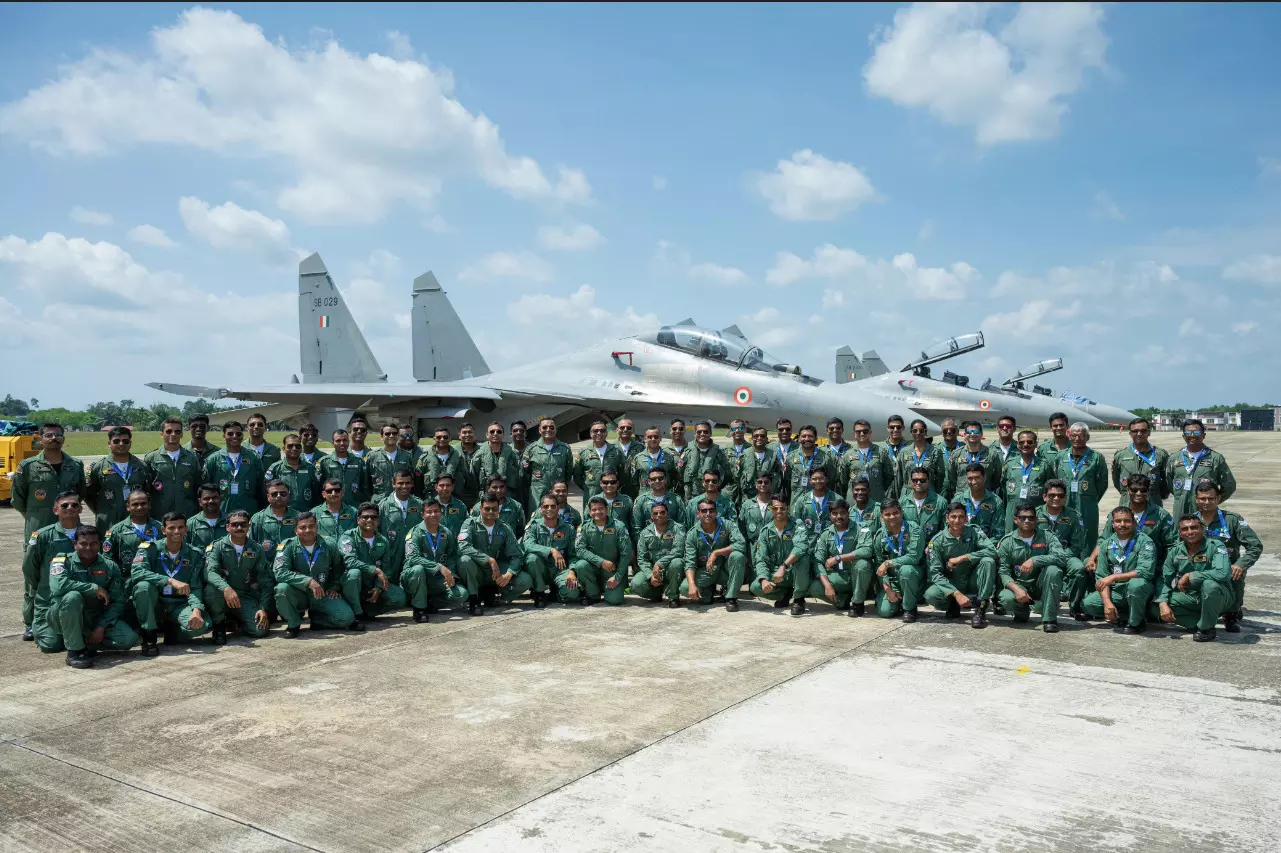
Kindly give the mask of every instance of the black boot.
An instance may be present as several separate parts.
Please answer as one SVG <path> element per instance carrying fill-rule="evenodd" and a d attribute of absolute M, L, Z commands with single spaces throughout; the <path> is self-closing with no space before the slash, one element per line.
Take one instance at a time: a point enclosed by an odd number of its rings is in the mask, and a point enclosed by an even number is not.
<path fill-rule="evenodd" d="M 144 629 L 142 633 L 141 655 L 145 657 L 155 657 L 159 655 L 159 649 L 157 643 L 157 632 L 154 630 L 148 630 Z"/>
<path fill-rule="evenodd" d="M 482 604 L 487 607 L 492 607 L 496 605 L 496 593 L 494 589 L 486 589 L 481 594 Z"/>
<path fill-rule="evenodd" d="M 78 669 L 85 669 L 93 667 L 94 663 L 86 654 L 84 650 L 67 651 L 65 661 L 67 666 Z"/>
<path fill-rule="evenodd" d="M 1081 622 L 1088 622 L 1092 618 L 1079 607 L 1071 610 L 1070 613 L 1074 620 Z"/>
<path fill-rule="evenodd" d="M 805 598 L 795 598 L 792 603 L 790 612 L 792 616 L 798 616 L 803 614 L 806 610 Z"/>
<path fill-rule="evenodd" d="M 729 612 L 737 612 L 739 609 L 738 603 L 736 599 L 727 599 L 725 609 Z"/>
<path fill-rule="evenodd" d="M 353 632 L 363 632 L 367 631 L 365 623 L 360 619 L 358 618 L 348 625 L 346 630 Z"/>
<path fill-rule="evenodd" d="M 213 626 L 212 633 L 212 640 L 215 646 L 220 646 L 225 645 L 227 641 L 227 632 L 224 623 L 218 623 Z"/>
<path fill-rule="evenodd" d="M 531 594 L 535 609 L 540 609 L 545 608 L 546 604 L 544 596 L 541 593 L 533 592 Z"/>
<path fill-rule="evenodd" d="M 468 614 L 475 616 L 484 614 L 484 608 L 481 597 L 479 595 L 469 596 L 468 605 Z"/>
<path fill-rule="evenodd" d="M 1197 630 L 1194 635 L 1193 640 L 1196 642 L 1207 642 L 1215 640 L 1217 636 L 1217 631 L 1213 628 L 1206 630 Z"/>
<path fill-rule="evenodd" d="M 918 621 L 919 615 L 917 608 L 911 608 L 913 609 L 903 611 L 902 620 L 905 623 L 914 623 Z"/>
<path fill-rule="evenodd" d="M 862 601 L 857 603 L 852 603 L 848 611 L 848 615 L 852 618 L 857 618 L 865 616 L 866 606 Z"/>
<path fill-rule="evenodd" d="M 421 624 L 428 622 L 428 616 L 426 610 L 419 608 L 413 608 L 413 622 Z"/>
<path fill-rule="evenodd" d="M 987 627 L 986 612 L 986 602 L 980 602 L 975 607 L 971 622 L 971 627 L 977 629 L 982 629 Z"/>
<path fill-rule="evenodd" d="M 1225 632 L 1230 633 L 1240 633 L 1240 612 L 1229 612 L 1224 614 L 1223 618 L 1224 622 Z"/>
<path fill-rule="evenodd" d="M 425 611 L 426 615 L 434 614 L 439 612 L 439 607 L 436 603 L 429 599 Z"/>
<path fill-rule="evenodd" d="M 670 599 L 668 602 L 668 608 L 680 608 L 681 604 L 679 599 Z"/>
<path fill-rule="evenodd" d="M 34 634 L 32 629 L 30 626 L 26 626 L 22 635 L 22 640 L 28 642 L 34 641 Z"/>
<path fill-rule="evenodd" d="M 950 598 L 945 613 L 945 618 L 952 619 L 960 618 L 961 610 L 960 606 L 955 598 Z"/>
<path fill-rule="evenodd" d="M 787 607 L 791 602 L 791 596 L 780 596 L 773 604 L 774 609 L 781 609 Z"/>
<path fill-rule="evenodd" d="M 286 627 L 284 634 L 285 637 L 291 639 L 299 637 L 301 633 L 301 627 Z"/>
<path fill-rule="evenodd" d="M 1046 622 L 1042 624 L 1044 634 L 1045 633 L 1056 633 L 1060 630 L 1058 624 L 1053 622 Z"/>
<path fill-rule="evenodd" d="M 585 593 L 583 593 L 580 598 L 580 602 L 582 606 L 589 606 L 594 605 L 597 601 L 596 599 L 592 598 Z"/>
<path fill-rule="evenodd" d="M 1142 621 L 1136 626 L 1126 625 L 1122 630 L 1122 634 L 1135 635 L 1143 633 L 1146 627 L 1146 621 Z"/>

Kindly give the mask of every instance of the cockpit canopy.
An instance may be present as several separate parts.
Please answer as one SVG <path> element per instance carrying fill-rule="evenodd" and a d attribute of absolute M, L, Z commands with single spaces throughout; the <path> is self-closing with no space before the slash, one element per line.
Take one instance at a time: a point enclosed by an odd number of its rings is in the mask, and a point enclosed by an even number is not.
<path fill-rule="evenodd" d="M 642 340 L 721 363 L 733 368 L 772 373 L 803 375 L 799 366 L 788 363 L 752 344 L 740 335 L 736 326 L 719 332 L 687 322 L 675 325 L 665 325 L 654 334 L 638 336 Z"/>

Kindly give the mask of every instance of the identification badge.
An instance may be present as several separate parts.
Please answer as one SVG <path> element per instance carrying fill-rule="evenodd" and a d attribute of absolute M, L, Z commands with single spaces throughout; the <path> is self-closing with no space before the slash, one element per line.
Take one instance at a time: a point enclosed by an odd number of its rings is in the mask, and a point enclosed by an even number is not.
<path fill-rule="evenodd" d="M 229 494 L 234 495 L 239 495 L 239 483 L 231 482 L 229 489 Z"/>
<path fill-rule="evenodd" d="M 320 572 L 317 577 L 317 582 L 323 584 L 326 580 L 327 572 Z"/>
<path fill-rule="evenodd" d="M 1026 487 L 1022 487 L 1019 492 L 1019 499 L 1027 499 L 1029 496 L 1029 489 Z"/>
<path fill-rule="evenodd" d="M 173 589 L 171 585 L 167 584 L 163 587 L 162 594 L 168 596 L 173 595 Z"/>
<path fill-rule="evenodd" d="M 1079 485 L 1080 485 L 1078 481 L 1072 481 L 1070 487 L 1070 491 L 1073 493 L 1079 493 Z"/>
<path fill-rule="evenodd" d="M 810 479 L 809 475 L 804 475 L 801 479 L 801 485 L 803 489 L 809 489 Z"/>

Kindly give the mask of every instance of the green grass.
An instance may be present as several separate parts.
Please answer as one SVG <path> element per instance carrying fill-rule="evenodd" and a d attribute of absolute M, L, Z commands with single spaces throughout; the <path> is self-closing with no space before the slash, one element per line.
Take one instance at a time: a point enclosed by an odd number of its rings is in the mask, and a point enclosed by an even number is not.
<path fill-rule="evenodd" d="M 67 432 L 64 445 L 64 452 L 74 456 L 83 456 L 106 455 L 108 451 L 107 432 Z M 134 431 L 132 450 L 135 455 L 141 456 L 162 446 L 161 433 L 157 431 Z M 267 440 L 279 447 L 287 432 L 268 432 Z M 221 435 L 211 432 L 209 438 L 212 443 L 222 446 Z M 331 443 L 322 441 L 317 446 L 324 448 L 332 447 Z M 184 444 L 191 439 L 188 432 L 184 437 Z"/>

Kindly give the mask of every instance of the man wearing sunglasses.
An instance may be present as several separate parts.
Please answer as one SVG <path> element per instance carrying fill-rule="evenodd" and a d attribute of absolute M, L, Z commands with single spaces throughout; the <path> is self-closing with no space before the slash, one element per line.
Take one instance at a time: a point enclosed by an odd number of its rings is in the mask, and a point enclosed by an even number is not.
<path fill-rule="evenodd" d="M 603 498 L 607 504 L 609 516 L 623 526 L 634 541 L 636 533 L 633 527 L 634 503 L 630 498 L 620 492 L 621 484 L 621 477 L 618 472 L 607 469 L 601 476 L 599 482 L 601 490 L 596 496 Z M 523 526 L 517 532 L 519 536 L 523 534 Z"/>
<path fill-rule="evenodd" d="M 826 448 L 833 462 L 832 479 L 827 485 L 835 497 L 842 498 L 846 495 L 847 484 L 844 479 L 844 468 L 843 463 L 845 453 L 849 451 L 851 446 L 844 440 L 844 421 L 838 417 L 831 417 L 826 424 L 826 429 L 828 436 L 828 444 Z"/>
<path fill-rule="evenodd" d="M 328 455 L 325 451 L 321 450 L 317 447 L 319 432 L 318 427 L 310 423 L 298 430 L 303 444 L 301 456 L 304 462 L 314 467 L 324 457 Z"/>
<path fill-rule="evenodd" d="M 570 446 L 557 438 L 557 426 L 554 418 L 543 418 L 538 422 L 539 441 L 527 446 L 522 455 L 523 478 L 528 482 L 529 511 L 531 515 L 541 502 L 542 495 L 551 490 L 553 484 L 558 481 L 571 482 L 574 457 Z"/>
<path fill-rule="evenodd" d="M 205 552 L 186 543 L 187 520 L 177 513 L 168 513 L 162 519 L 164 538 L 157 542 L 140 543 L 130 570 L 131 596 L 142 635 L 142 655 L 149 657 L 158 656 L 157 631 L 162 631 L 166 648 L 181 642 L 189 642 L 211 630 L 204 601 L 205 575 Z"/>
<path fill-rule="evenodd" d="M 717 482 L 722 485 L 728 482 L 732 469 L 723 449 L 712 440 L 712 424 L 704 419 L 695 425 L 695 441 L 688 454 L 683 476 L 686 494 L 693 495 L 705 484 L 705 473 L 712 472 L 717 473 Z M 734 502 L 731 496 L 725 495 L 731 508 Z"/>
<path fill-rule="evenodd" d="M 931 487 L 931 473 L 926 469 L 914 469 L 908 473 L 908 486 L 910 490 L 902 496 L 901 504 L 904 517 L 907 522 L 916 526 L 928 543 L 943 527 L 947 506 L 947 502 Z"/>
<path fill-rule="evenodd" d="M 195 452 L 182 446 L 183 424 L 178 417 L 165 418 L 161 426 L 162 447 L 146 454 L 143 458 L 145 477 L 151 500 L 152 517 L 159 517 L 170 511 L 178 511 L 188 518 L 198 510 L 197 490 L 203 479 L 203 462 Z M 127 565 L 121 565 L 122 572 L 127 570 Z"/>
<path fill-rule="evenodd" d="M 914 419 L 909 426 L 911 441 L 898 455 L 898 463 L 899 469 L 896 474 L 896 483 L 907 484 L 909 480 L 909 472 L 915 468 L 924 468 L 930 472 L 932 489 L 941 493 L 946 483 L 947 463 L 940 447 L 928 442 L 928 430 L 923 420 Z"/>
<path fill-rule="evenodd" d="M 1025 429 L 1019 432 L 1016 441 L 1017 452 L 1005 459 L 1002 471 L 1005 511 L 1001 534 L 1011 532 L 1015 529 L 1014 510 L 1021 503 L 1029 503 L 1035 508 L 1042 506 L 1045 486 L 1053 476 L 1053 466 L 1047 464 L 1037 452 L 1037 437 L 1034 431 Z"/>
<path fill-rule="evenodd" d="M 530 520 L 521 541 L 525 570 L 529 575 L 535 608 L 542 608 L 550 589 L 555 589 L 558 599 L 565 603 L 578 597 L 579 592 L 576 579 L 572 588 L 567 584 L 574 558 L 575 527 L 561 516 L 560 509 L 554 496 L 547 494 L 543 498 L 539 508 L 539 517 Z"/>
<path fill-rule="evenodd" d="M 393 492 L 392 478 L 396 471 L 411 466 L 410 453 L 400 451 L 399 444 L 400 429 L 394 422 L 383 426 L 380 431 L 382 446 L 366 455 L 365 461 L 370 474 L 372 502 L 379 503 Z"/>
<path fill-rule="evenodd" d="M 1240 633 L 1246 574 L 1263 554 L 1263 547 L 1260 539 L 1248 522 L 1238 513 L 1220 508 L 1217 487 L 1210 480 L 1202 480 L 1196 487 L 1196 499 L 1199 517 L 1206 531 L 1206 536 L 1217 539 L 1226 546 L 1231 563 L 1231 585 L 1233 596 L 1232 606 L 1223 614 L 1225 629 L 1229 633 Z"/>
<path fill-rule="evenodd" d="M 278 545 L 294 537 L 298 511 L 293 506 L 290 489 L 284 479 L 271 482 L 267 487 L 268 506 L 251 517 L 250 538 L 259 543 L 270 557 L 274 553 Z"/>
<path fill-rule="evenodd" d="M 887 432 L 887 439 L 881 444 L 892 464 L 892 482 L 886 484 L 887 493 L 891 496 L 896 497 L 906 489 L 906 483 L 899 479 L 900 467 L 899 457 L 906 445 L 904 434 L 905 424 L 903 418 L 898 415 L 891 415 L 887 420 L 886 428 Z"/>
<path fill-rule="evenodd" d="M 686 504 L 685 514 L 681 522 L 687 531 L 698 523 L 699 519 L 697 512 L 697 505 L 704 501 L 711 501 L 716 508 L 717 517 L 737 526 L 738 522 L 737 507 L 722 493 L 718 471 L 710 470 L 704 473 L 701 484 L 704 491 Z"/>
<path fill-rule="evenodd" d="M 469 592 L 469 614 L 483 615 L 485 606 L 493 606 L 500 595 L 506 605 L 532 588 L 533 580 L 524 569 L 524 556 L 515 532 L 498 518 L 501 502 L 496 494 L 490 492 L 479 501 L 480 515 L 466 519 L 457 535 L 461 570 Z"/>
<path fill-rule="evenodd" d="M 1002 415 L 997 422 L 998 439 L 990 445 L 992 450 L 1000 454 L 1000 461 L 1002 465 L 1019 452 L 1015 436 L 1017 425 L 1016 419 L 1010 415 Z M 946 421 L 940 425 L 944 427 L 946 441 Z"/>
<path fill-rule="evenodd" d="M 343 498 L 346 503 L 355 506 L 367 500 L 371 493 L 371 485 L 368 468 L 364 459 L 350 452 L 351 436 L 344 430 L 335 430 L 332 435 L 333 453 L 319 458 L 316 464 L 316 481 L 323 483 L 332 479 L 337 479 L 343 484 L 344 490 Z"/>
<path fill-rule="evenodd" d="M 801 616 L 806 610 L 805 598 L 811 586 L 811 554 L 813 541 L 805 527 L 791 518 L 787 502 L 783 495 L 771 495 L 771 508 L 773 523 L 762 528 L 752 552 L 755 577 L 750 589 L 753 595 L 774 602 L 775 609 L 781 609 L 791 603 L 791 616 Z M 708 504 L 704 503 L 699 508 L 701 518 Z M 687 567 L 690 562 L 687 545 Z M 700 530 L 696 529 L 692 534 L 699 534 Z"/>
<path fill-rule="evenodd" d="M 319 536 L 335 543 L 343 534 L 357 526 L 357 507 L 344 501 L 344 489 L 342 481 L 337 479 L 330 479 L 323 484 L 321 491 L 323 503 L 310 510 L 317 520 Z"/>
<path fill-rule="evenodd" d="M 288 487 L 290 495 L 290 508 L 296 512 L 306 511 L 315 505 L 316 498 L 320 496 L 319 483 L 316 477 L 315 467 L 306 463 L 302 456 L 303 443 L 299 434 L 289 434 L 283 439 L 284 453 L 282 458 L 272 464 L 266 475 L 268 493 L 273 483 L 283 483 Z"/>
<path fill-rule="evenodd" d="M 724 485 L 725 494 L 737 504 L 744 497 L 749 496 L 752 484 L 750 482 L 744 483 L 742 479 L 743 466 L 745 455 L 751 452 L 752 447 L 748 437 L 747 426 L 742 419 L 734 419 L 729 426 L 729 433 L 731 440 L 729 447 L 724 449 L 727 463 L 729 467 L 729 476 Z"/>
<path fill-rule="evenodd" d="M 191 417 L 188 422 L 188 426 L 191 436 L 190 441 L 183 447 L 197 456 L 202 471 L 208 458 L 222 448 L 206 439 L 210 423 L 208 415 L 199 414 Z"/>
<path fill-rule="evenodd" d="M 1105 620 L 1123 634 L 1138 634 L 1145 630 L 1148 604 L 1155 589 L 1157 566 L 1157 547 L 1137 526 L 1132 508 L 1121 506 L 1110 512 L 1106 533 L 1088 567 L 1094 572 L 1094 590 L 1084 598 L 1083 608 L 1093 618 Z M 1124 616 L 1125 626 L 1119 624 Z"/>
<path fill-rule="evenodd" d="M 1150 444 L 1151 427 L 1148 420 L 1140 417 L 1129 422 L 1128 429 L 1131 442 L 1114 453 L 1111 464 L 1111 475 L 1114 488 L 1121 494 L 1121 505 L 1125 505 L 1128 483 L 1141 478 L 1150 482 L 1149 502 L 1162 507 L 1164 499 L 1169 496 L 1163 474 L 1168 465 L 1169 453 L 1164 449 Z"/>
<path fill-rule="evenodd" d="M 965 472 L 968 465 L 978 463 L 984 465 L 987 472 L 985 486 L 988 491 L 1001 492 L 1002 460 L 1000 455 L 984 443 L 983 426 L 976 421 L 968 420 L 961 423 L 962 436 L 964 440 L 964 446 L 957 452 L 952 455 L 947 466 L 945 487 L 941 493 L 949 500 L 960 500 L 966 490 Z"/>
<path fill-rule="evenodd" d="M 138 642 L 138 636 L 123 618 L 124 605 L 128 598 L 119 568 L 114 562 L 99 553 L 99 531 L 91 525 L 80 525 L 75 532 L 74 553 L 56 557 L 50 565 L 50 604 L 46 617 L 48 626 L 57 630 L 60 642 L 67 649 L 66 664 L 77 669 L 90 668 L 99 650 L 126 651 Z"/>
<path fill-rule="evenodd" d="M 65 437 L 64 430 L 60 424 L 48 423 L 41 427 L 40 437 L 42 448 L 40 453 L 21 462 L 11 479 L 11 504 L 24 518 L 24 541 L 37 531 L 55 522 L 58 516 L 55 506 L 55 496 L 69 491 L 79 496 L 85 492 L 85 469 L 81 460 L 62 452 Z M 24 620 L 29 626 L 30 620 L 24 605 Z"/>
<path fill-rule="evenodd" d="M 763 427 L 754 427 L 751 432 L 751 447 L 744 455 L 739 477 L 745 492 L 752 487 L 761 475 L 769 475 L 771 482 L 770 494 L 781 493 L 785 477 L 783 460 L 772 450 L 768 438 L 768 431 Z"/>
<path fill-rule="evenodd" d="M 854 446 L 842 457 L 841 479 L 847 484 L 847 497 L 852 502 L 854 498 L 853 491 L 854 483 L 861 480 L 868 484 L 869 500 L 876 504 L 883 501 L 888 492 L 891 497 L 898 498 L 892 488 L 896 475 L 896 468 L 888 453 L 879 445 L 870 441 L 871 427 L 868 421 L 860 419 L 853 423 Z"/>
<path fill-rule="evenodd" d="M 602 419 L 597 419 L 590 424 L 589 432 L 592 443 L 578 453 L 573 465 L 572 473 L 573 481 L 582 491 L 582 509 L 586 512 L 589 499 L 600 492 L 600 481 L 604 470 L 610 470 L 616 472 L 622 467 L 625 461 L 621 452 L 617 447 L 607 441 L 607 423 Z"/>
<path fill-rule="evenodd" d="M 668 474 L 666 468 L 657 468 L 649 472 L 635 471 L 638 476 L 642 475 L 646 478 L 639 495 L 634 501 L 630 527 L 635 530 L 641 530 L 648 524 L 647 519 L 652 519 L 652 506 L 658 502 L 667 506 L 669 520 L 679 523 L 686 515 L 686 505 L 682 498 L 668 490 Z"/>
<path fill-rule="evenodd" d="M 1205 445 L 1205 426 L 1199 419 L 1191 419 L 1184 424 L 1182 432 L 1186 447 L 1177 454 L 1171 454 L 1166 466 L 1164 475 L 1165 487 L 1173 498 L 1169 509 L 1172 516 L 1178 520 L 1184 515 L 1196 512 L 1195 491 L 1197 485 L 1201 480 L 1208 479 L 1217 486 L 1220 501 L 1226 502 L 1236 490 L 1235 478 L 1225 458 L 1218 452 Z"/>
<path fill-rule="evenodd" d="M 925 539 L 916 525 L 905 521 L 900 503 L 892 498 L 878 505 L 878 523 L 860 536 L 855 555 L 851 617 L 860 617 L 864 614 L 869 585 L 873 585 L 877 614 L 883 618 L 892 618 L 901 612 L 904 623 L 912 623 L 918 620 L 918 605 L 925 586 Z"/>
<path fill-rule="evenodd" d="M 71 491 L 58 493 L 49 505 L 56 514 L 55 521 L 31 533 L 27 539 L 22 566 L 24 584 L 22 610 L 24 626 L 23 641 L 36 641 L 42 651 L 57 651 L 60 644 L 57 632 L 46 619 L 49 602 L 49 570 L 52 559 L 74 552 L 75 532 L 78 526 L 82 503 L 78 493 Z"/>
<path fill-rule="evenodd" d="M 243 451 L 244 429 L 238 421 L 227 421 L 222 428 L 225 447 L 212 453 L 205 461 L 203 482 L 219 487 L 221 502 L 221 511 L 224 515 L 236 509 L 243 509 L 252 514 L 265 506 L 265 468 L 256 453 Z"/>
<path fill-rule="evenodd" d="M 680 591 L 688 600 L 706 605 L 714 603 L 716 586 L 723 587 L 727 611 L 735 613 L 738 609 L 737 599 L 742 586 L 747 565 L 748 548 L 737 526 L 718 517 L 716 502 L 703 498 L 696 505 L 697 523 L 686 529 L 682 555 L 685 577 L 680 586 Z"/>
<path fill-rule="evenodd" d="M 1060 544 L 1067 554 L 1065 576 L 1069 599 L 1069 613 L 1078 621 L 1088 621 L 1089 616 L 1082 608 L 1083 599 L 1090 585 L 1073 583 L 1076 578 L 1091 576 L 1084 563 L 1090 552 L 1086 548 L 1086 528 L 1079 515 L 1068 506 L 1068 485 L 1061 479 L 1050 479 L 1045 486 L 1045 503 L 1036 510 L 1041 525 L 1058 538 Z"/>
<path fill-rule="evenodd" d="M 684 539 L 686 532 L 683 526 L 670 519 L 667 504 L 654 502 L 651 506 L 651 522 L 641 530 L 637 539 L 637 570 L 631 581 L 630 588 L 633 593 L 652 602 L 658 602 L 666 593 L 670 608 L 680 607 L 680 583 L 685 576 L 683 560 Z"/>
<path fill-rule="evenodd" d="M 334 553 L 332 543 L 319 536 L 316 518 L 311 512 L 303 512 L 297 517 L 295 537 L 277 546 L 273 569 L 276 578 L 275 595 L 277 609 L 286 626 L 285 638 L 297 638 L 300 634 L 302 614 L 308 610 L 312 628 L 333 628 L 362 632 L 366 630 L 364 624 L 357 620 L 348 601 L 359 600 L 360 580 L 358 572 L 344 572 L 339 554 Z"/>
<path fill-rule="evenodd" d="M 996 549 L 1002 609 L 1012 613 L 1015 623 L 1029 622 L 1031 608 L 1035 607 L 1042 614 L 1042 628 L 1045 633 L 1058 633 L 1058 613 L 1064 581 L 1066 554 L 1055 535 L 1039 527 L 1036 508 L 1025 502 L 1017 504 L 1014 515 L 1015 529 L 1001 538 Z"/>
<path fill-rule="evenodd" d="M 141 459 L 131 453 L 132 433 L 128 427 L 113 427 L 108 434 L 109 455 L 91 464 L 87 472 L 84 498 L 85 502 L 95 514 L 95 525 L 99 531 L 107 531 L 128 515 L 127 501 L 129 493 L 136 488 L 143 488 L 147 483 L 145 467 Z"/>
<path fill-rule="evenodd" d="M 203 600 L 208 609 L 214 645 L 225 645 L 229 631 L 234 631 L 238 627 L 249 637 L 258 638 L 266 635 L 270 625 L 269 599 L 274 596 L 275 579 L 272 570 L 273 553 L 266 550 L 262 544 L 252 540 L 249 535 L 251 520 L 246 510 L 235 510 L 227 518 L 227 535 L 210 544 L 205 550 L 205 593 Z"/>
<path fill-rule="evenodd" d="M 402 608 L 406 605 L 405 593 L 400 584 L 401 577 L 399 569 L 400 561 L 393 560 L 391 543 L 380 531 L 381 518 L 378 506 L 371 502 L 364 502 L 357 509 L 357 528 L 346 531 L 338 539 L 337 545 L 345 572 L 359 572 L 359 594 L 356 601 L 346 600 L 358 620 L 372 621 L 379 613 Z M 349 587 L 344 584 L 344 596 Z M 397 569 L 391 569 L 394 561 Z"/>
<path fill-rule="evenodd" d="M 350 439 L 349 453 L 356 457 L 363 461 L 371 451 L 366 444 L 368 436 L 369 425 L 363 416 L 358 415 L 349 421 L 348 428 Z"/>
<path fill-rule="evenodd" d="M 525 512 L 524 503 L 519 499 L 522 470 L 519 455 L 512 447 L 504 441 L 504 428 L 499 422 L 492 422 L 486 429 L 486 443 L 479 446 L 472 462 L 472 476 L 483 486 L 496 476 L 503 476 L 511 499 L 516 499 L 521 506 L 523 516 Z"/>

